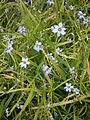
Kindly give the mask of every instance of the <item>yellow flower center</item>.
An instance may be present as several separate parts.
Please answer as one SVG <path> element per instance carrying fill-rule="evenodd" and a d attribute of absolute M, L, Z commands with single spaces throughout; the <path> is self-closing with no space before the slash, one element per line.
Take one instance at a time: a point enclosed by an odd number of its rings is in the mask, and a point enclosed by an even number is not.
<path fill-rule="evenodd" d="M 58 28 L 58 31 L 61 31 L 61 28 Z"/>
<path fill-rule="evenodd" d="M 26 61 L 24 61 L 24 64 L 26 64 Z"/>

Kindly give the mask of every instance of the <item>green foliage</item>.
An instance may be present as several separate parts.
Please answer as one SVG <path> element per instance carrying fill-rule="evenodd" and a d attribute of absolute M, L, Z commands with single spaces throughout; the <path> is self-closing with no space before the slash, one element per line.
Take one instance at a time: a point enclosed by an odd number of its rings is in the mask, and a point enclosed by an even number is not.
<path fill-rule="evenodd" d="M 46 119 L 53 120 L 90 120 L 90 44 L 89 35 L 90 37 L 89 26 L 90 18 L 89 13 L 90 9 L 89 8 L 89 4 L 88 0 L 66 0 L 54 0 L 54 4 L 49 5 L 46 0 L 33 0 L 29 3 L 22 0 L 1 0 L 0 3 L 0 120 L 48 120 Z M 59 37 L 57 37 L 57 34 L 52 32 L 51 27 L 60 23 L 61 22 L 66 29 L 66 34 Z M 69 92 L 65 90 L 66 83 L 70 83 L 76 88 L 80 89 L 80 95 L 75 94 L 75 92 Z M 78 12 L 81 10 L 84 14 L 85 13 L 88 18 L 88 22 L 85 24 L 83 23 L 83 19 L 79 19 Z M 29 63 L 26 68 L 21 67 L 20 65 L 22 58 L 28 57 Z M 52 68 L 51 72 L 47 77 L 42 69 L 44 64 Z M 42 43 L 43 47 L 39 52 L 33 49 L 37 40 Z M 10 41 L 13 41 L 12 48 L 11 52 L 7 53 L 7 48 Z M 73 75 L 72 76 L 69 69 L 75 67 Z M 50 56 L 48 57 L 47 53 L 52 53 L 54 60 L 52 60 Z M 57 54 L 56 50 L 59 47 L 63 51 Z M 70 5 L 74 6 L 73 10 L 70 9 Z M 6 41 L 5 35 L 9 36 Z M 6 111 L 6 110 L 8 107 L 8 117 Z M 20 30 L 20 27 L 23 27 L 23 31 Z M 20 108 L 21 104 L 24 107 Z M 78 18 L 80 22 L 77 22 Z M 55 62 L 56 59 L 59 62 Z M 16 106 L 19 104 L 19 107 Z"/>

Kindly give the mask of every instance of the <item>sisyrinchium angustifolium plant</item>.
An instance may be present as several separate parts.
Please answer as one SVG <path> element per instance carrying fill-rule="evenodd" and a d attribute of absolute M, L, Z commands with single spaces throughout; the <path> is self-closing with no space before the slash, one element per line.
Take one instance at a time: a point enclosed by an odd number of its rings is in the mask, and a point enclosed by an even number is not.
<path fill-rule="evenodd" d="M 89 28 L 90 18 L 89 14 L 90 10 L 89 1 L 87 0 L 33 0 L 1 0 L 0 3 L 0 119 L 3 120 L 90 120 L 90 38 L 89 40 L 90 34 Z"/>

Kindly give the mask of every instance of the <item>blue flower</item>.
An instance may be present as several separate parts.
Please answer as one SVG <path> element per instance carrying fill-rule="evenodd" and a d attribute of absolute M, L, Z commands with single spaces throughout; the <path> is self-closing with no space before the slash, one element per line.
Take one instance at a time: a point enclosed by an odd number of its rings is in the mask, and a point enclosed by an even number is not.
<path fill-rule="evenodd" d="M 49 0 L 46 2 L 50 5 L 53 4 L 54 6 L 54 0 Z"/>
<path fill-rule="evenodd" d="M 5 11 L 5 13 L 8 13 L 8 8 L 6 8 Z"/>
<path fill-rule="evenodd" d="M 73 76 L 75 68 L 73 67 L 69 69 L 70 74 Z"/>
<path fill-rule="evenodd" d="M 34 47 L 32 48 L 38 52 L 41 51 L 43 46 L 42 47 L 42 43 L 37 40 Z"/>
<path fill-rule="evenodd" d="M 16 108 L 18 108 L 19 110 L 20 107 L 18 103 L 16 106 Z"/>
<path fill-rule="evenodd" d="M 16 107 L 16 108 L 21 109 L 23 108 L 23 105 L 21 105 L 17 104 Z"/>
<path fill-rule="evenodd" d="M 72 11 L 74 8 L 74 6 L 70 5 L 69 7 Z"/>
<path fill-rule="evenodd" d="M 51 113 L 50 118 L 52 120 L 53 120 L 53 117 Z"/>
<path fill-rule="evenodd" d="M 50 104 L 48 104 L 47 107 L 47 111 L 51 108 Z"/>
<path fill-rule="evenodd" d="M 44 65 L 43 66 L 42 70 L 44 71 L 46 76 L 48 76 L 49 73 L 50 75 L 52 68 L 52 67 L 49 68 L 48 66 Z"/>

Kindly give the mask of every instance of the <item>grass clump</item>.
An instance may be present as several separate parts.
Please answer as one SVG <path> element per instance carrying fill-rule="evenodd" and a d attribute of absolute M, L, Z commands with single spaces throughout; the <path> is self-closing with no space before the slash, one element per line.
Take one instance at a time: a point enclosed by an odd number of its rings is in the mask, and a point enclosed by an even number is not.
<path fill-rule="evenodd" d="M 71 0 L 66 1 L 64 0 L 34 0 L 10 0 L 1 0 L 0 3 L 0 119 L 7 120 L 20 120 L 18 119 L 27 120 L 90 120 L 90 58 L 89 22 L 90 22 L 89 9 L 89 5 L 88 1 L 82 0 L 83 1 L 75 0 L 71 1 Z"/>

